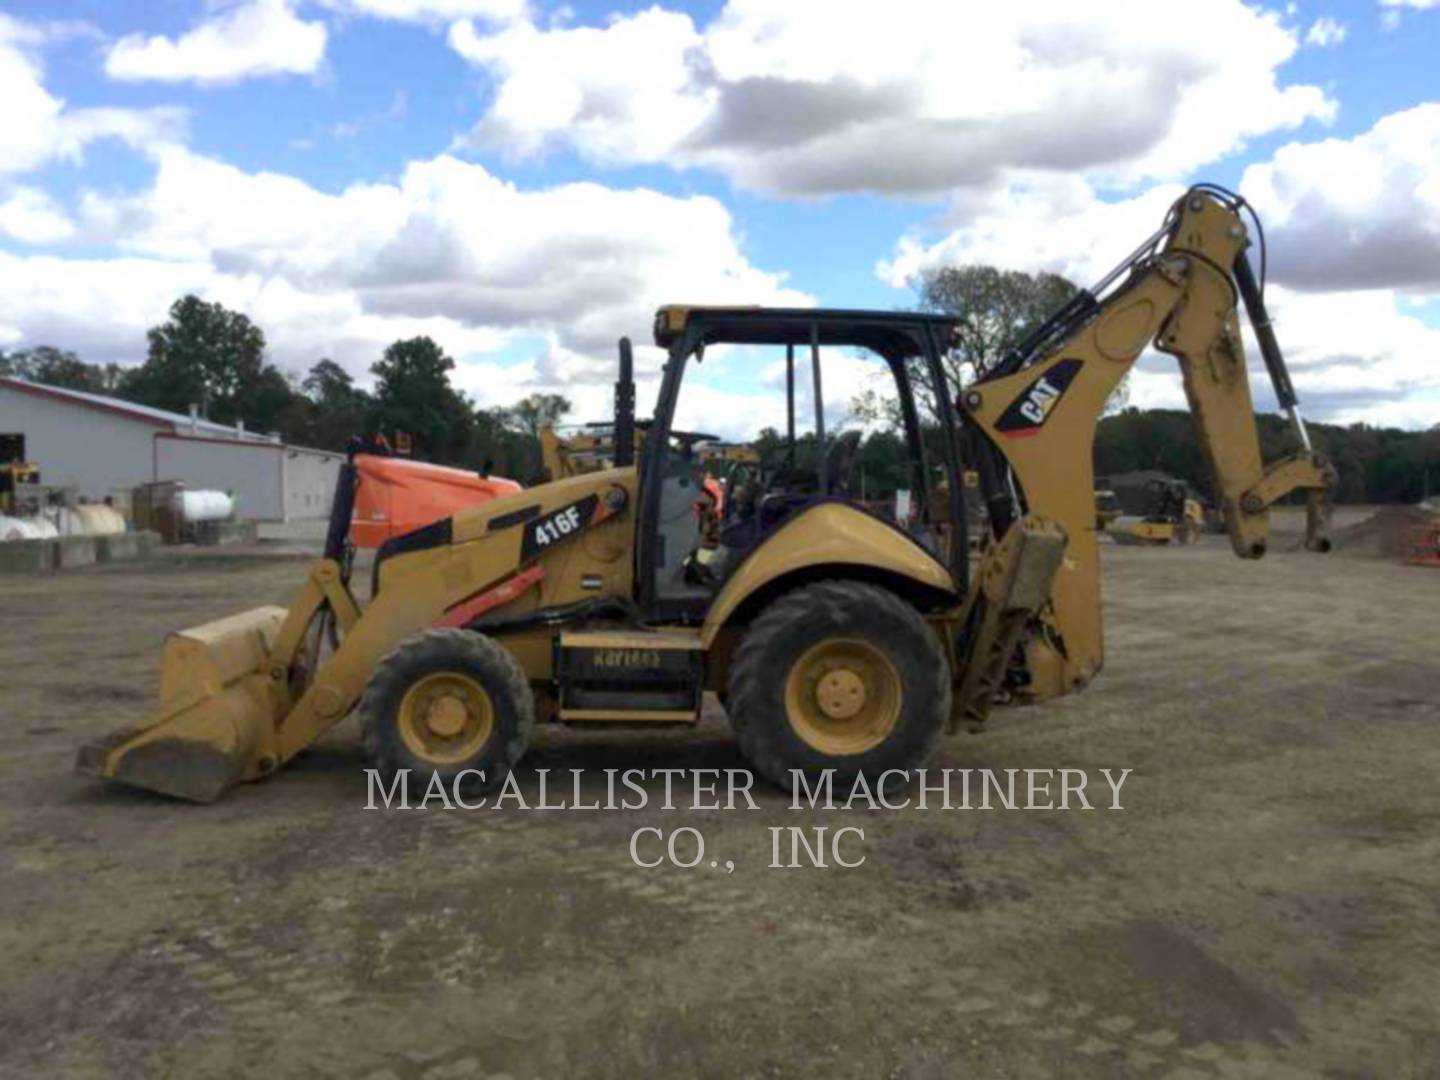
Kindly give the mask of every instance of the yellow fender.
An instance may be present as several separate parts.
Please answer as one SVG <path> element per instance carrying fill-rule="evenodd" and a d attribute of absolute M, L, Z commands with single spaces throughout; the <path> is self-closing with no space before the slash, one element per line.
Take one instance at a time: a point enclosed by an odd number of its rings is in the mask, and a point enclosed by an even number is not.
<path fill-rule="evenodd" d="M 947 567 L 918 544 L 902 539 L 895 528 L 854 507 L 837 502 L 821 503 L 799 513 L 752 552 L 729 578 L 711 606 L 701 631 L 701 645 L 708 650 L 726 623 L 746 599 L 773 582 L 795 572 L 832 564 L 839 568 L 846 566 L 882 571 L 946 593 L 956 593 L 956 585 Z"/>

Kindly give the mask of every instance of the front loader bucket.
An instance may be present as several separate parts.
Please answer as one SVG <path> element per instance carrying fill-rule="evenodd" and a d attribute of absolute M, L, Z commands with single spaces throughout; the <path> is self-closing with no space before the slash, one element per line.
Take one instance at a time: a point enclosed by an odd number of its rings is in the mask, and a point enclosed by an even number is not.
<path fill-rule="evenodd" d="M 160 709 L 138 727 L 120 730 L 82 747 L 77 755 L 76 772 L 98 776 L 196 802 L 211 803 L 236 783 L 262 775 L 274 767 L 273 736 L 289 700 L 285 685 L 270 678 L 270 652 L 287 611 L 278 607 L 261 607 L 173 634 L 166 640 L 162 660 Z"/>

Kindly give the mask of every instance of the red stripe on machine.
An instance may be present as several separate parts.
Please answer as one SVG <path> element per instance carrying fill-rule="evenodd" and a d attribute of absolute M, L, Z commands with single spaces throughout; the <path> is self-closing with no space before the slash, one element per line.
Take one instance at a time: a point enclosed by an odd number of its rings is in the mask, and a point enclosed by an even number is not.
<path fill-rule="evenodd" d="M 462 627 L 485 612 L 510 602 L 540 582 L 545 576 L 545 568 L 534 566 L 518 573 L 504 582 L 460 602 L 446 611 L 433 625 L 439 627 Z"/>

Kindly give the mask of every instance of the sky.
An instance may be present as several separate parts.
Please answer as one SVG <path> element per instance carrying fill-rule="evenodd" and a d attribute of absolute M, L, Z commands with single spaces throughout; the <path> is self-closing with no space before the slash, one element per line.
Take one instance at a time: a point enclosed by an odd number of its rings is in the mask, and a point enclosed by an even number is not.
<path fill-rule="evenodd" d="M 606 416 L 620 334 L 646 346 L 654 309 L 665 302 L 909 308 L 917 276 L 942 264 L 984 263 L 1093 282 L 1155 229 L 1185 184 L 1206 179 L 1238 188 L 1260 212 L 1269 242 L 1269 303 L 1307 416 L 1332 422 L 1420 428 L 1440 424 L 1440 0 L 1245 5 L 1234 0 L 973 3 L 930 0 L 737 0 L 658 4 L 476 0 L 0 0 L 0 349 L 53 344 L 92 362 L 141 363 L 147 330 L 187 291 L 244 311 L 266 331 L 271 360 L 296 375 L 328 356 L 367 383 L 369 366 L 391 340 L 428 333 L 456 359 L 455 382 L 482 406 L 506 405 L 533 391 L 566 393 L 581 420 Z M 741 438 L 783 416 L 783 373 L 775 358 L 721 353 L 688 376 L 680 424 Z M 828 355 L 823 390 L 832 424 L 880 375 L 860 356 Z M 1147 354 L 1131 377 L 1131 405 L 1184 407 L 1173 359 Z M 638 349 L 640 408 L 653 399 L 659 350 Z"/>

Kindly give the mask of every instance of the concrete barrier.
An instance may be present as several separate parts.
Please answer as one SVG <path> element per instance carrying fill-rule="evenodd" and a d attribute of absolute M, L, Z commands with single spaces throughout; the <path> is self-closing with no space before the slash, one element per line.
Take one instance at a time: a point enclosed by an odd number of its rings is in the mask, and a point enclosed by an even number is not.
<path fill-rule="evenodd" d="M 57 568 L 57 540 L 18 540 L 0 543 L 0 574 L 24 574 L 47 573 Z"/>
<path fill-rule="evenodd" d="M 96 544 L 94 538 L 86 536 L 66 536 L 50 542 L 57 545 L 57 566 L 63 569 L 92 565 L 97 561 Z"/>
<path fill-rule="evenodd" d="M 102 563 L 150 558 L 158 541 L 158 534 L 146 531 L 139 531 L 95 537 L 97 560 Z"/>
<path fill-rule="evenodd" d="M 193 526 L 195 542 L 200 545 L 211 546 L 225 546 L 237 544 L 253 544 L 257 542 L 258 536 L 257 522 L 249 520 L 202 522 Z"/>
<path fill-rule="evenodd" d="M 147 559 L 152 557 L 160 541 L 159 535 L 149 530 L 98 537 L 73 536 L 54 539 L 0 542 L 0 574 L 43 573 L 101 563 Z"/>

